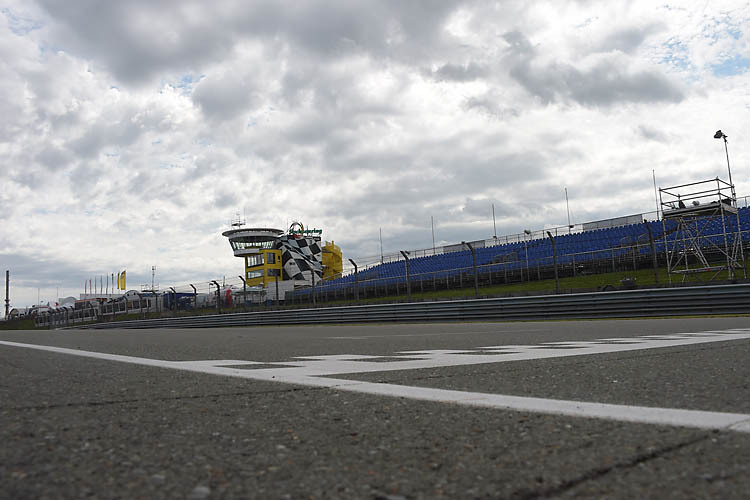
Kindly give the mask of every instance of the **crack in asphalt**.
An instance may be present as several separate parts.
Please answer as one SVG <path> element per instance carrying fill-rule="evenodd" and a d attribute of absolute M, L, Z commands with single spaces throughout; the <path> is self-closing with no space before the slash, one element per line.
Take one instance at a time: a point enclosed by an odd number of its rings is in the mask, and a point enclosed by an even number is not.
<path fill-rule="evenodd" d="M 524 500 L 530 500 L 540 498 L 547 498 L 564 493 L 586 482 L 595 481 L 615 471 L 632 469 L 637 466 L 662 457 L 668 454 L 707 440 L 713 435 L 720 431 L 715 431 L 709 434 L 704 434 L 698 437 L 667 446 L 659 448 L 649 452 L 636 455 L 630 459 L 618 462 L 609 466 L 593 469 L 577 477 L 561 482 L 554 486 L 537 490 L 522 489 L 511 494 L 511 498 L 516 498 Z"/>
<path fill-rule="evenodd" d="M 65 408 L 110 406 L 121 404 L 144 402 L 159 402 L 189 400 L 196 400 L 208 398 L 213 398 L 232 397 L 289 393 L 315 391 L 322 391 L 329 388 L 323 387 L 292 387 L 284 389 L 256 391 L 247 391 L 199 395 L 185 395 L 168 397 L 140 398 L 99 401 L 92 401 L 73 403 L 28 406 L 18 407 L 0 408 L 0 411 L 6 412 L 13 411 L 32 411 L 51 410 Z"/>

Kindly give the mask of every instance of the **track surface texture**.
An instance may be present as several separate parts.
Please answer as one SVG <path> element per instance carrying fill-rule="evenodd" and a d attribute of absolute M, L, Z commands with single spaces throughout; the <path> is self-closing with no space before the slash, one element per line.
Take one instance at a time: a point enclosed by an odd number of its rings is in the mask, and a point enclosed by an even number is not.
<path fill-rule="evenodd" d="M 371 499 L 430 498 L 748 498 L 750 476 L 750 318 L 720 318 L 608 321 L 316 326 L 172 330 L 22 331 L 0 334 L 0 498 L 367 498 Z"/>

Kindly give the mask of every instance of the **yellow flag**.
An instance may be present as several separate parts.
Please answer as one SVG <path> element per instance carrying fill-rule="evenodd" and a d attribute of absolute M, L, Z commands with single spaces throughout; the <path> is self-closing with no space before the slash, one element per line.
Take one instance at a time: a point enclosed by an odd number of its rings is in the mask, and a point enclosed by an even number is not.
<path fill-rule="evenodd" d="M 121 291 L 126 289 L 126 272 L 124 269 L 120 274 L 119 282 Z"/>

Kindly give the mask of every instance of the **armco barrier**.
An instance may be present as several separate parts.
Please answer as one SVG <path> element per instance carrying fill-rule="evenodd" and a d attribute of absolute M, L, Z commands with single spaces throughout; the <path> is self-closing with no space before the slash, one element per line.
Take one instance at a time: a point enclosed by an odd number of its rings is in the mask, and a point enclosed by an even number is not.
<path fill-rule="evenodd" d="M 502 298 L 350 306 L 266 311 L 97 323 L 76 327 L 98 329 L 127 328 L 186 328 L 307 324 L 464 321 L 619 318 L 750 313 L 750 284 L 663 288 L 654 289 Z"/>

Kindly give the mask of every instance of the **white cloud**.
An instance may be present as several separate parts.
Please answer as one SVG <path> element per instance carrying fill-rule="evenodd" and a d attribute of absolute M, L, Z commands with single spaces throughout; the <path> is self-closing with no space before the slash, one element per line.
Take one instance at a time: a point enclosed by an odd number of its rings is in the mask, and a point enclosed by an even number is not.
<path fill-rule="evenodd" d="M 38 286 L 52 299 L 52 285 L 63 295 L 77 294 L 86 278 L 127 267 L 134 283 L 150 281 L 150 265 L 156 265 L 163 285 L 236 275 L 240 267 L 220 233 L 235 212 L 244 212 L 250 224 L 283 228 L 294 217 L 325 230 L 324 236 L 340 245 L 346 258 L 379 254 L 379 226 L 386 251 L 431 246 L 430 216 L 435 217 L 437 241 L 470 240 L 492 236 L 491 203 L 495 204 L 499 232 L 567 223 L 563 190 L 567 186 L 575 221 L 649 211 L 653 208 L 652 168 L 661 185 L 724 175 L 723 150 L 711 135 L 719 127 L 728 134 L 739 194 L 750 194 L 750 175 L 745 171 L 750 85 L 747 5 L 734 1 L 657 6 L 650 2 L 397 2 L 304 1 L 281 10 L 276 2 L 137 1 L 124 3 L 40 0 L 36 2 L 4 1 L 0 26 L 0 206 L 5 220 L 0 239 L 0 259 L 13 274 L 15 305 L 34 303 Z"/>

